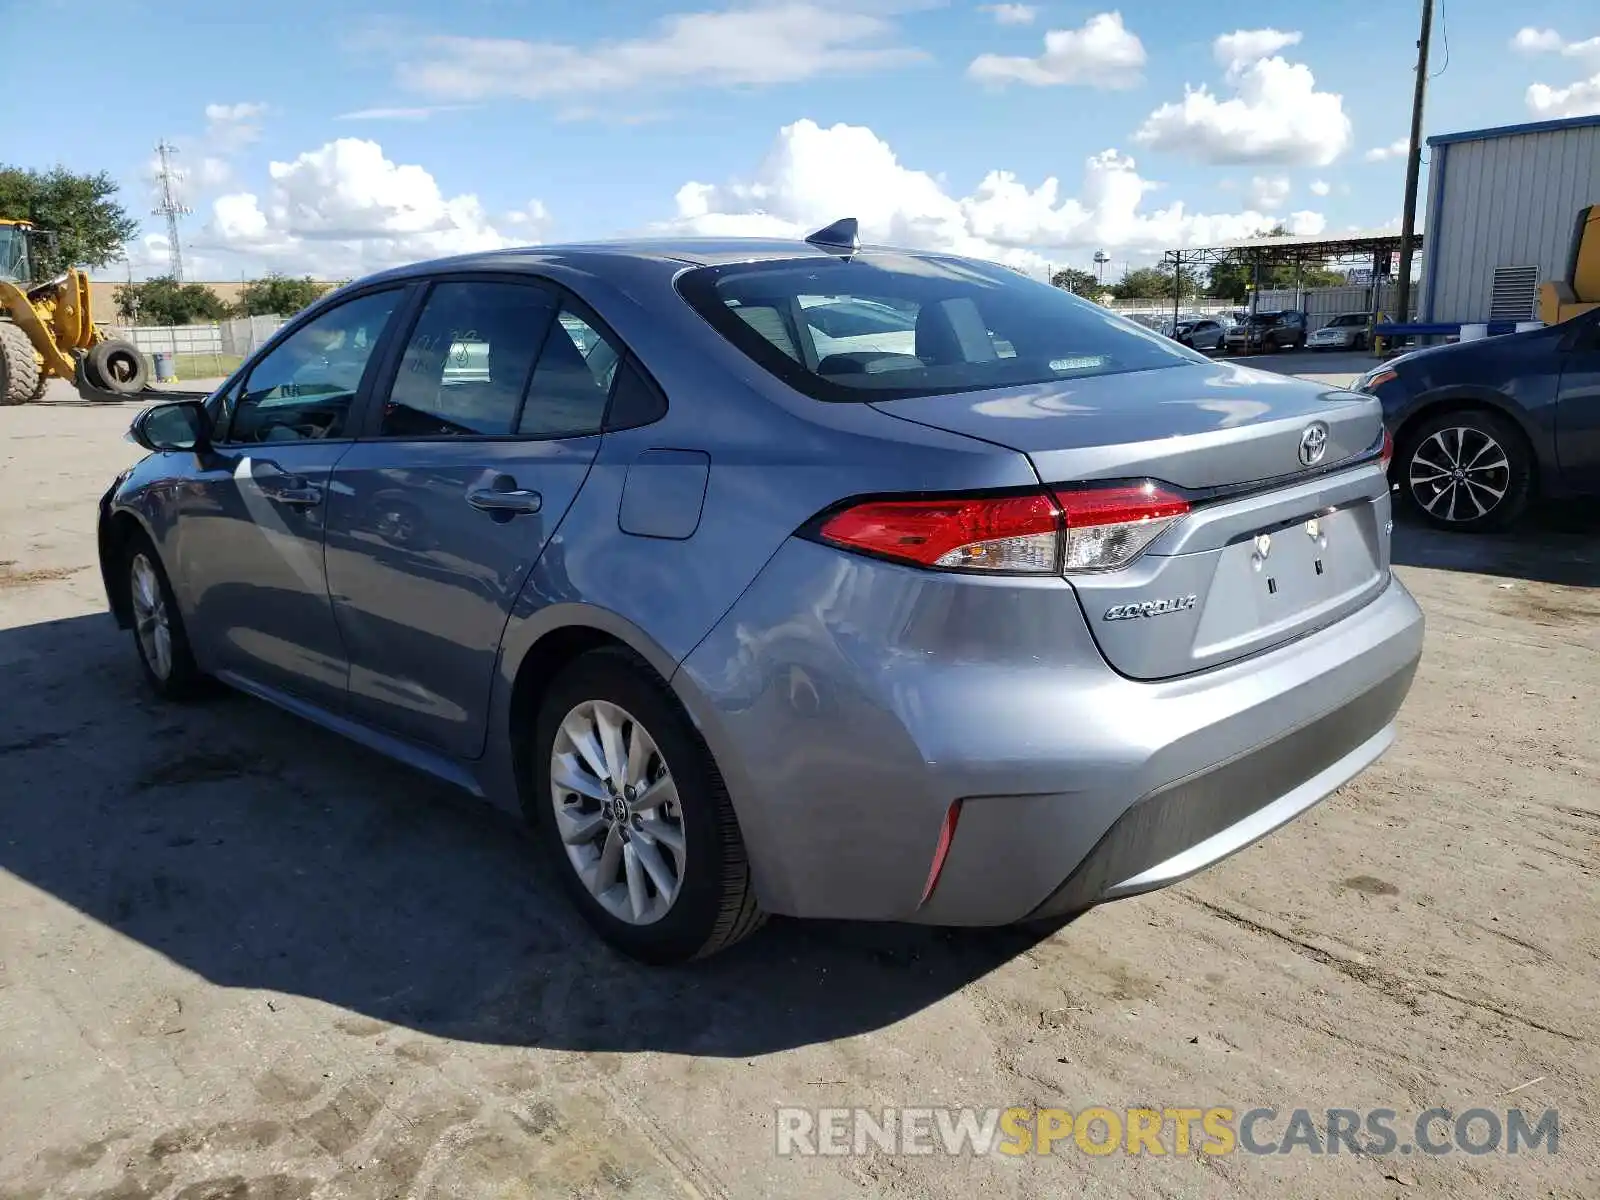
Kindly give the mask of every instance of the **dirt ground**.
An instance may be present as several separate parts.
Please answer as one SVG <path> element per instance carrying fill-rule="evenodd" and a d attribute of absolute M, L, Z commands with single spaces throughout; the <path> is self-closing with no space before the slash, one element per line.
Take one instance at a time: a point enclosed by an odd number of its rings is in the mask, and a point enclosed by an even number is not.
<path fill-rule="evenodd" d="M 146 697 L 129 642 L 105 616 L 93 538 L 94 498 L 137 450 L 121 438 L 134 409 L 60 402 L 0 411 L 0 1198 L 301 1200 L 306 1197 L 907 1197 L 1592 1197 L 1600 1194 L 1600 748 L 1600 518 L 1592 508 L 1548 513 L 1508 538 L 1468 539 L 1397 529 L 1398 571 L 1429 614 L 1428 648 L 1393 751 L 1351 786 L 1264 842 L 1175 889 L 1096 910 L 1051 936 L 776 922 L 738 950 L 695 968 L 654 972 L 617 959 L 588 936 L 538 871 L 516 823 L 467 798 L 244 697 L 177 709 Z M 1400 1129 L 1427 1108 L 1559 1110 L 1559 1151 L 1550 1153 L 1089 1156 L 1065 1142 L 1053 1155 L 777 1157 L 776 1107 L 992 1106 L 1277 1108 L 1276 1139 L 1292 1109 L 1395 1109 Z"/>

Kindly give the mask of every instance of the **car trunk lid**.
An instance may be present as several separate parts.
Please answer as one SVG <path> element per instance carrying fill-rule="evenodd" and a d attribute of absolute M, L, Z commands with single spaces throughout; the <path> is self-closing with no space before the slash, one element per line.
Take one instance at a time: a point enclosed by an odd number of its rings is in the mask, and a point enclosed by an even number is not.
<path fill-rule="evenodd" d="M 1374 399 L 1232 364 L 1196 364 L 1034 386 L 873 402 L 890 415 L 1012 448 L 1028 455 L 1043 482 L 1059 490 L 1117 480 L 1154 480 L 1187 496 L 1194 507 L 1126 568 L 1069 575 L 1101 650 L 1115 669 L 1135 679 L 1167 678 L 1231 662 L 1327 626 L 1375 598 L 1389 579 L 1388 487 L 1383 469 L 1371 455 L 1382 439 L 1381 410 Z"/>

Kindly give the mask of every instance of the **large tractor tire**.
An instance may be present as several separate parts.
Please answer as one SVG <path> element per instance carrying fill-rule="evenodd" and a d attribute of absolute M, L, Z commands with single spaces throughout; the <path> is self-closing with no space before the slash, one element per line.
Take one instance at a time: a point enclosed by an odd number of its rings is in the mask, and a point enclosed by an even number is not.
<path fill-rule="evenodd" d="M 86 365 L 91 380 L 108 391 L 123 395 L 130 395 L 143 391 L 149 381 L 149 366 L 142 352 L 130 342 L 114 339 L 100 342 L 90 351 Z"/>
<path fill-rule="evenodd" d="M 42 372 L 31 343 L 21 328 L 9 322 L 0 322 L 0 405 L 19 405 L 39 398 L 43 390 Z"/>

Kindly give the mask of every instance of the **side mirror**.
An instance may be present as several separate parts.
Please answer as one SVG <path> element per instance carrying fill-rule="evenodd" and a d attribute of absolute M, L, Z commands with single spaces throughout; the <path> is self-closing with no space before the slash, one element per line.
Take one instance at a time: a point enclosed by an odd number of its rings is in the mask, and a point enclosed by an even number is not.
<path fill-rule="evenodd" d="M 178 401 L 156 405 L 141 412 L 134 420 L 130 429 L 130 438 L 149 451 L 202 451 L 209 447 L 209 417 L 201 401 Z"/>

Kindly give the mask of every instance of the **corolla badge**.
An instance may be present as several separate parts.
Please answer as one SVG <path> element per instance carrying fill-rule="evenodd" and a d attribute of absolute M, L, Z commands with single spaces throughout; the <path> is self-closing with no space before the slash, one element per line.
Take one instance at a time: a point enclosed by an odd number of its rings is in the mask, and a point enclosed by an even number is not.
<path fill-rule="evenodd" d="M 1105 613 L 1102 619 L 1107 621 L 1146 618 L 1191 610 L 1195 607 L 1198 597 L 1194 594 L 1174 598 L 1112 606 Z"/>
<path fill-rule="evenodd" d="M 1302 465 L 1313 466 L 1321 461 L 1326 452 L 1329 431 L 1327 425 L 1319 421 L 1307 426 L 1300 436 L 1298 458 Z"/>

